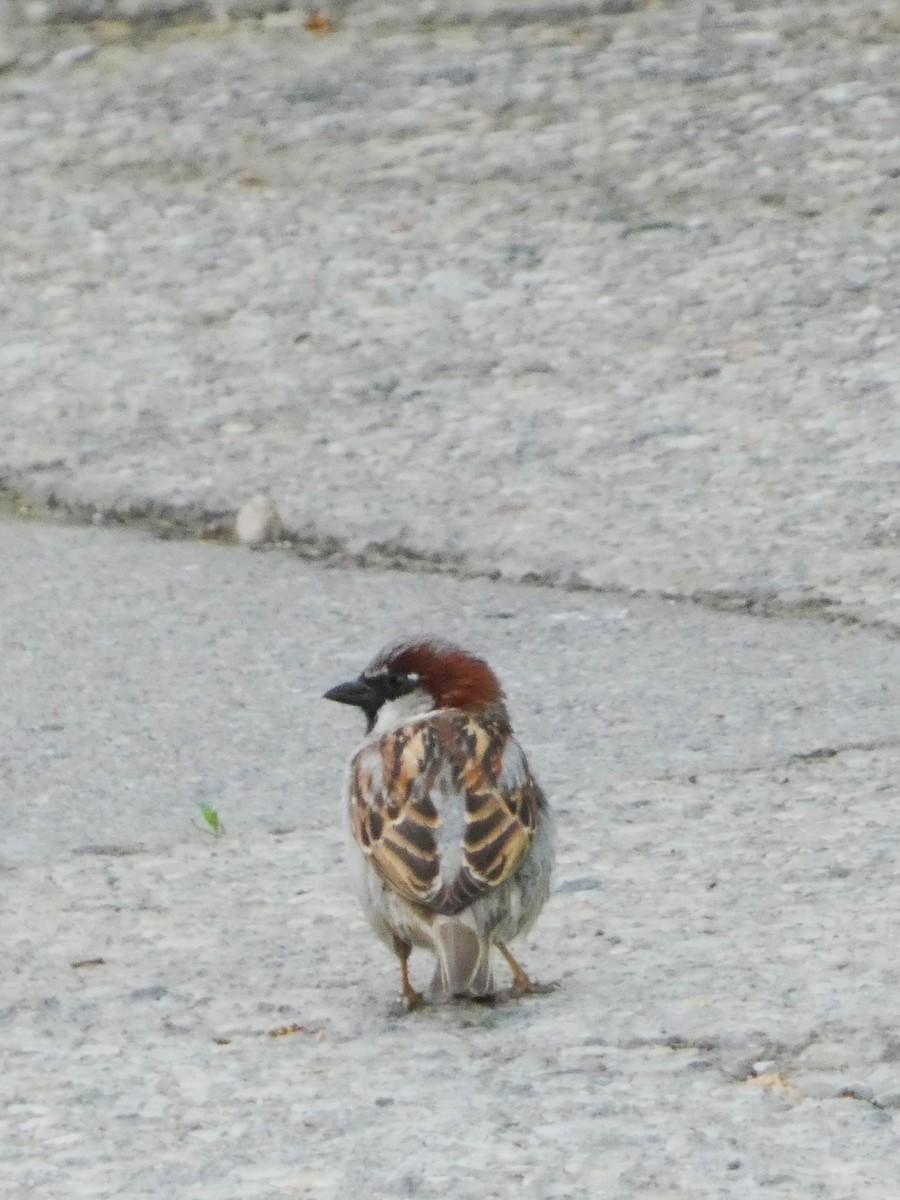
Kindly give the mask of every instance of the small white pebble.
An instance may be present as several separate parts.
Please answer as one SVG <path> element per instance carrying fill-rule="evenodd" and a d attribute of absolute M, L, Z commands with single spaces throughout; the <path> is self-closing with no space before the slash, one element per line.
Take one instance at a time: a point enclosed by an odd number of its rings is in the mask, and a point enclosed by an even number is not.
<path fill-rule="evenodd" d="M 776 1064 L 774 1060 L 760 1060 L 753 1064 L 753 1071 L 755 1075 L 762 1075 L 772 1071 Z"/>
<path fill-rule="evenodd" d="M 235 531 L 238 539 L 243 545 L 254 547 L 279 540 L 283 531 L 282 521 L 275 506 L 269 497 L 260 494 L 253 497 L 244 504 L 239 511 L 235 523 Z"/>
<path fill-rule="evenodd" d="M 52 61 L 55 66 L 62 68 L 69 68 L 79 63 L 87 61 L 94 57 L 97 52 L 97 46 L 91 43 L 86 43 L 61 50 L 54 54 Z"/>

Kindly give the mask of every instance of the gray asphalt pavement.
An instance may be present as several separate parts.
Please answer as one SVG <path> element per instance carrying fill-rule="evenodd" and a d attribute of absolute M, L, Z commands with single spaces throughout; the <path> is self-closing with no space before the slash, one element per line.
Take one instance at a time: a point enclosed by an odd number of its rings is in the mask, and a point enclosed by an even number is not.
<path fill-rule="evenodd" d="M 6 1196 L 199 1198 L 567 1196 L 824 1197 L 892 1196 L 896 1178 L 895 1106 L 900 1104 L 894 1012 L 898 834 L 893 812 L 900 776 L 895 704 L 896 644 L 865 630 L 703 611 L 694 606 L 414 574 L 316 567 L 283 550 L 267 552 L 39 522 L 0 523 L 2 640 L 0 910 L 0 1131 Z M 516 724 L 560 820 L 556 891 L 521 955 L 537 977 L 561 982 L 555 994 L 486 1011 L 468 1008 L 395 1015 L 396 968 L 364 925 L 345 887 L 337 806 L 342 772 L 360 733 L 356 715 L 322 702 L 321 692 L 397 634 L 433 628 L 488 654 L 506 683 Z M 204 831 L 199 804 L 214 805 L 226 830 L 220 839 Z"/>
<path fill-rule="evenodd" d="M 900 1064 L 897 1000 L 900 516 L 897 510 L 900 232 L 896 3 L 603 3 L 339 4 L 331 34 L 307 35 L 302 14 L 259 0 L 265 21 L 134 28 L 130 19 L 234 13 L 257 0 L 109 0 L 98 22 L 62 27 L 58 19 L 97 12 L 71 0 L 0 10 L 0 1091 L 0 1190 L 4 1200 L 396 1200 L 635 1200 L 897 1200 Z M 558 876 L 550 903 L 520 952 L 527 969 L 560 990 L 520 1003 L 396 1014 L 396 967 L 365 926 L 345 888 L 337 797 L 360 724 L 320 695 L 389 640 L 420 630 L 453 636 L 487 655 L 506 684 L 516 727 L 559 818 Z M 278 507 L 285 544 L 254 551 L 226 542 L 235 512 L 261 491 Z M 200 806 L 216 810 L 225 834 L 210 833 Z"/>
<path fill-rule="evenodd" d="M 153 541 L 150 537 L 29 522 L 1 523 L 3 666 L 2 758 L 7 797 L 0 862 L 35 862 L 86 847 L 135 844 L 158 849 L 188 838 L 200 802 L 221 808 L 232 831 L 331 828 L 343 763 L 360 731 L 346 713 L 320 701 L 327 687 L 363 667 L 380 646 L 417 631 L 434 632 L 470 643 L 492 661 L 505 680 L 526 741 L 561 805 L 597 790 L 638 778 L 684 778 L 694 773 L 772 769 L 794 757 L 890 743 L 897 737 L 896 690 L 900 649 L 874 633 L 794 620 L 760 620 L 659 601 L 621 602 L 591 595 L 418 574 L 316 568 L 285 552 L 255 553 L 214 545 Z"/>
<path fill-rule="evenodd" d="M 896 6 L 798 0 L 778 4 L 542 5 L 511 2 L 427 8 L 358 2 L 331 36 L 310 37 L 296 14 L 274 14 L 277 24 L 207 25 L 130 44 L 121 25 L 81 31 L 82 54 L 0 76 L 0 282 L 9 298 L 2 311 L 0 479 L 32 499 L 55 498 L 80 511 L 167 512 L 197 524 L 268 488 L 290 529 L 315 549 L 375 560 L 438 560 L 464 570 L 768 607 L 900 625 L 897 380 L 900 247 Z"/>

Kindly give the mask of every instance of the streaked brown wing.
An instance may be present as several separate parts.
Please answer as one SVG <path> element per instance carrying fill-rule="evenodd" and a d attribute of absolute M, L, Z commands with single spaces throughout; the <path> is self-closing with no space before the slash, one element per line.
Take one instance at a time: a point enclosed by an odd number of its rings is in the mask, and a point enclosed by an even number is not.
<path fill-rule="evenodd" d="M 538 816 L 545 800 L 505 722 L 483 722 L 459 712 L 441 714 L 430 721 L 394 731 L 379 743 L 380 757 L 367 748 L 354 759 L 351 783 L 351 823 L 355 838 L 385 883 L 414 904 L 448 916 L 459 912 L 503 882 L 515 870 L 531 842 Z M 449 804 L 464 809 L 463 841 L 452 857 L 462 863 L 449 879 L 443 870 L 439 852 L 441 815 Z"/>
<path fill-rule="evenodd" d="M 439 899 L 442 912 L 453 913 L 461 911 L 480 896 L 492 891 L 514 872 L 531 843 L 540 811 L 545 803 L 543 795 L 530 773 L 524 755 L 505 726 L 495 726 L 464 717 L 466 727 L 458 731 L 472 752 L 467 754 L 460 770 L 461 796 L 465 805 L 465 829 L 463 843 L 463 864 L 456 878 L 446 884 Z"/>
<path fill-rule="evenodd" d="M 430 908 L 441 889 L 440 864 L 435 834 L 440 818 L 429 793 L 441 764 L 429 761 L 427 727 L 415 726 L 398 730 L 382 740 L 380 758 L 363 752 L 354 759 L 351 777 L 351 827 L 356 840 L 387 885 L 413 903 Z"/>

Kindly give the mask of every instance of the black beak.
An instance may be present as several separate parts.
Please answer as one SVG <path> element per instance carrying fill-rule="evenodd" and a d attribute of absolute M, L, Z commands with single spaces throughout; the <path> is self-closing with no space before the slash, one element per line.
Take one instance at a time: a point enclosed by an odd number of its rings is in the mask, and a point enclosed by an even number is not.
<path fill-rule="evenodd" d="M 328 700 L 359 707 L 367 712 L 376 711 L 382 699 L 376 693 L 374 688 L 363 679 L 357 679 L 338 684 L 325 693 L 323 698 Z"/>

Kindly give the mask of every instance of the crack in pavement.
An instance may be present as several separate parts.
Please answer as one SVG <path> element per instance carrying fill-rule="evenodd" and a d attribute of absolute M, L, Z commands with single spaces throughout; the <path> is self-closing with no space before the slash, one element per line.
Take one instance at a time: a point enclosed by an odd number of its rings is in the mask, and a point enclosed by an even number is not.
<path fill-rule="evenodd" d="M 659 782 L 694 783 L 716 777 L 729 778 L 782 770 L 794 766 L 834 759 L 845 753 L 857 752 L 872 753 L 882 750 L 900 748 L 900 737 L 843 742 L 835 745 L 818 746 L 806 751 L 797 751 L 785 757 L 777 758 L 764 762 L 741 766 L 714 768 L 687 774 L 675 771 L 647 778 L 649 782 Z"/>
<path fill-rule="evenodd" d="M 528 571 L 518 576 L 467 561 L 467 553 L 425 552 L 394 542 L 370 541 L 360 548 L 353 548 L 348 538 L 311 530 L 302 532 L 285 528 L 270 548 L 287 550 L 304 560 L 339 569 L 377 570 L 450 576 L 462 580 L 483 579 L 526 587 L 544 588 L 630 600 L 658 600 L 717 613 L 728 613 L 765 619 L 819 622 L 881 635 L 887 640 L 900 640 L 900 624 L 866 617 L 842 609 L 841 602 L 824 594 L 788 599 L 774 592 L 732 589 L 683 591 L 621 585 L 596 585 L 582 578 L 576 570 Z M 26 486 L 0 479 L 0 514 L 16 519 L 58 521 L 79 525 L 109 525 L 142 530 L 161 540 L 197 540 L 236 544 L 234 510 L 181 507 L 149 501 L 117 509 L 76 501 L 63 501 L 52 494 L 41 500 L 32 499 Z"/>

